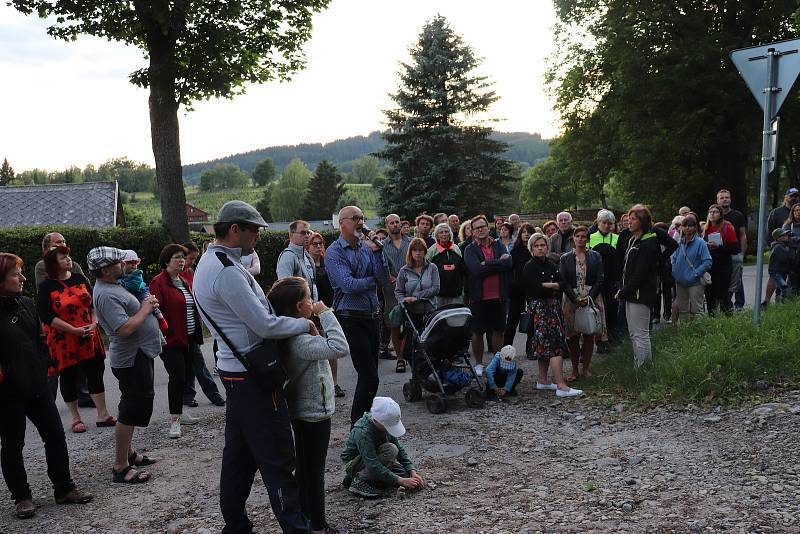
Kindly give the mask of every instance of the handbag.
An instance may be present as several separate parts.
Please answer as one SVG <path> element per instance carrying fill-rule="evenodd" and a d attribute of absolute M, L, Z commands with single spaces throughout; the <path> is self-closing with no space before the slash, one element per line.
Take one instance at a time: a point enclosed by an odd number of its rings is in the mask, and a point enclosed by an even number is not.
<path fill-rule="evenodd" d="M 264 339 L 262 343 L 244 355 L 239 353 L 230 340 L 209 315 L 205 313 L 195 296 L 195 303 L 201 313 L 228 346 L 233 354 L 242 364 L 248 372 L 269 390 L 281 389 L 288 378 L 278 356 L 278 340 Z"/>
<path fill-rule="evenodd" d="M 700 278 L 700 285 L 705 287 L 706 286 L 711 285 L 712 281 L 711 274 L 706 270 Z M 685 244 L 683 244 L 682 249 L 686 260 L 691 269 L 694 271 L 696 270 L 693 264 L 689 258 L 687 253 Z"/>
<path fill-rule="evenodd" d="M 522 313 L 520 315 L 518 331 L 526 334 L 530 332 L 532 320 L 532 313 L 530 307 L 526 307 L 526 310 Z"/>
<path fill-rule="evenodd" d="M 398 302 L 389 312 L 388 317 L 389 326 L 397 328 L 401 327 L 403 325 L 405 317 L 401 306 Z M 417 281 L 417 283 L 414 287 L 409 293 L 413 293 L 421 283 L 421 274 L 420 277 Z"/>
<path fill-rule="evenodd" d="M 595 305 L 591 297 L 588 297 L 588 304 L 583 307 L 576 307 L 574 322 L 574 330 L 581 334 L 590 335 L 594 335 L 602 333 L 602 324 L 599 310 Z"/>

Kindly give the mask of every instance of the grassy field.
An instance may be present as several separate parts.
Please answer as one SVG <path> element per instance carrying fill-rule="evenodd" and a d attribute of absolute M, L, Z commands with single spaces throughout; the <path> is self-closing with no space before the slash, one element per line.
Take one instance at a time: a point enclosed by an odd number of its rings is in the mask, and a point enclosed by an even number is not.
<path fill-rule="evenodd" d="M 230 200 L 242 200 L 254 205 L 260 200 L 263 194 L 263 187 L 252 187 L 209 192 L 200 191 L 198 186 L 186 186 L 186 193 L 187 202 L 209 213 L 212 219 L 223 204 Z M 148 192 L 137 192 L 135 196 L 136 202 L 130 202 L 130 193 L 128 202 L 125 206 L 126 211 L 133 211 L 144 219 L 144 224 L 157 224 L 161 222 L 160 203 Z M 352 198 L 365 212 L 369 218 L 377 213 L 378 199 L 377 193 L 370 184 L 347 184 L 345 194 Z"/>

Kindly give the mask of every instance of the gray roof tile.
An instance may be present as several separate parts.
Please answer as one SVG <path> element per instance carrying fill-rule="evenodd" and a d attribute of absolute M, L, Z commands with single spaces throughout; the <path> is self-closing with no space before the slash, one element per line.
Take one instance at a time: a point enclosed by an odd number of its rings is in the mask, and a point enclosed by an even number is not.
<path fill-rule="evenodd" d="M 31 186 L 14 186 L 0 187 L 0 227 L 37 226 L 54 224 L 81 227 L 101 228 L 115 226 L 117 209 L 117 182 L 94 182 L 75 184 L 54 184 Z"/>

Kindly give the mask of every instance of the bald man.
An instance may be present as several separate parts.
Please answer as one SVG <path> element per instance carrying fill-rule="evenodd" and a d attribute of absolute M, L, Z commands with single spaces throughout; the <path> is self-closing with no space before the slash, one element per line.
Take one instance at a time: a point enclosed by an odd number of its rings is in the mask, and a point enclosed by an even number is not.
<path fill-rule="evenodd" d="M 379 309 L 377 294 L 389 281 L 389 275 L 385 259 L 380 246 L 372 242 L 372 236 L 363 233 L 364 217 L 362 210 L 355 206 L 346 206 L 339 211 L 340 237 L 329 246 L 326 252 L 325 267 L 334 291 L 333 307 L 348 341 L 353 364 L 358 376 L 351 411 L 351 427 L 370 409 L 379 385 L 378 369 L 379 343 L 378 329 Z"/>

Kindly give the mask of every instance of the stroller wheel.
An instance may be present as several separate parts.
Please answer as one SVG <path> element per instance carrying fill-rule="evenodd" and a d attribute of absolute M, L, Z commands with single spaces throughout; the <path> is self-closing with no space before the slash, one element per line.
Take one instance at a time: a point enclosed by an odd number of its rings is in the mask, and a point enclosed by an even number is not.
<path fill-rule="evenodd" d="M 406 401 L 410 402 L 414 402 L 419 401 L 422 397 L 422 389 L 420 385 L 415 381 L 408 381 L 403 386 L 403 395 Z"/>
<path fill-rule="evenodd" d="M 465 398 L 466 404 L 471 408 L 480 408 L 484 406 L 485 400 L 485 396 L 483 392 L 478 388 L 473 386 L 466 391 Z"/>
<path fill-rule="evenodd" d="M 443 413 L 447 410 L 447 406 L 446 399 L 442 396 L 438 395 L 434 395 L 426 398 L 426 406 L 429 412 L 433 414 L 439 414 Z"/>

